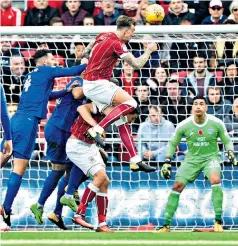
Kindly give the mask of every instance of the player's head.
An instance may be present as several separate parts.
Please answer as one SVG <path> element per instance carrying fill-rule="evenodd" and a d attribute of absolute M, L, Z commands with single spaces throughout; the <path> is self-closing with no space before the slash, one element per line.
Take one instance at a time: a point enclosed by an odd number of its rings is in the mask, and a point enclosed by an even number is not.
<path fill-rule="evenodd" d="M 127 42 L 131 39 L 134 34 L 135 28 L 135 21 L 130 17 L 123 15 L 122 15 L 117 19 L 116 23 L 117 27 L 117 32 L 118 36 L 122 41 Z"/>
<path fill-rule="evenodd" d="M 134 122 L 136 118 L 137 118 L 140 113 L 140 108 L 138 107 L 136 108 L 131 112 L 127 115 L 127 120 L 129 123 Z"/>
<path fill-rule="evenodd" d="M 34 59 L 36 66 L 54 66 L 56 62 L 55 59 L 50 50 L 43 49 L 41 50 L 36 51 L 35 56 L 34 54 Z"/>
<path fill-rule="evenodd" d="M 201 116 L 205 115 L 206 112 L 208 108 L 207 107 L 206 99 L 204 97 L 200 96 L 197 96 L 193 98 L 193 100 L 192 111 L 193 115 L 197 116 Z"/>

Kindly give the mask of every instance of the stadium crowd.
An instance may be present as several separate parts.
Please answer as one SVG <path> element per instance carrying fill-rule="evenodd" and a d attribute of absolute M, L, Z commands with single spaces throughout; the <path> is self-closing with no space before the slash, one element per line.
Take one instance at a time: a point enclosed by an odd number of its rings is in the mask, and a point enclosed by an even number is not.
<path fill-rule="evenodd" d="M 208 114 L 212 114 L 221 119 L 226 123 L 228 131 L 234 138 L 238 136 L 237 120 L 238 116 L 238 41 L 190 42 L 183 43 L 172 41 L 168 43 L 159 43 L 159 50 L 152 53 L 150 59 L 141 70 L 137 71 L 125 62 L 119 61 L 114 70 L 114 77 L 119 85 L 137 100 L 141 113 L 132 125 L 133 133 L 138 140 L 138 148 L 141 156 L 146 160 L 154 160 L 159 161 L 164 159 L 165 143 L 157 142 L 141 143 L 139 139 L 148 138 L 170 138 L 179 122 L 187 118 L 191 112 L 191 102 L 195 95 L 205 96 L 208 104 Z M 114 25 L 118 17 L 123 14 L 132 17 L 136 20 L 137 25 L 149 25 L 145 18 L 145 9 L 151 4 L 157 3 L 164 7 L 165 17 L 161 25 L 238 24 L 238 1 L 222 1 L 218 0 L 204 1 L 163 0 L 159 1 L 147 0 L 124 0 L 119 1 L 109 0 L 88 1 L 72 0 L 61 1 L 45 0 L 26 0 L 27 9 L 23 11 L 17 8 L 11 0 L 1 0 L 1 26 L 65 26 Z M 8 109 L 11 115 L 16 111 L 22 89 L 25 75 L 35 67 L 32 57 L 37 49 L 50 49 L 55 56 L 55 64 L 64 67 L 69 67 L 80 64 L 87 43 L 77 42 L 47 42 L 11 42 L 7 39 L 1 41 L 0 49 L 1 59 L 1 82 L 4 87 L 8 104 Z M 107 150 L 118 154 L 111 156 L 112 160 L 121 160 L 126 161 L 130 158 L 125 152 L 123 146 L 108 145 Z M 147 40 L 152 37 L 146 34 L 139 45 L 132 42 L 127 46 L 133 50 L 133 54 L 138 57 L 142 54 L 148 45 Z M 69 79 L 59 79 L 55 81 L 55 90 L 64 88 Z M 182 143 L 176 157 L 179 161 L 183 158 L 186 147 Z M 107 137 L 118 137 L 115 127 L 111 126 L 107 132 Z M 48 119 L 54 109 L 56 102 L 50 102 L 48 108 Z M 39 137 L 43 137 L 45 120 L 39 127 Z M 36 148 L 41 149 L 41 145 Z"/>

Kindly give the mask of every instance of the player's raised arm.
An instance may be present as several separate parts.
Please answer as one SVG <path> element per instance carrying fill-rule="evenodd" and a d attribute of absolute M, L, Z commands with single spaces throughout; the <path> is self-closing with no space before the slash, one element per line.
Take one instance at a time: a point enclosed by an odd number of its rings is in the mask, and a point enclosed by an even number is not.
<path fill-rule="evenodd" d="M 83 55 L 85 58 L 89 58 L 91 51 L 93 48 L 95 41 L 96 40 L 92 40 L 86 47 L 84 51 L 84 55 Z"/>
<path fill-rule="evenodd" d="M 145 65 L 149 58 L 152 52 L 156 51 L 157 49 L 157 44 L 155 43 L 150 43 L 141 56 L 137 58 L 131 53 L 129 52 L 124 56 L 121 58 L 125 61 L 135 69 L 141 69 Z"/>
<path fill-rule="evenodd" d="M 219 136 L 221 140 L 224 145 L 227 152 L 227 155 L 229 160 L 233 165 L 237 165 L 237 161 L 235 156 L 234 153 L 234 146 L 230 136 L 229 135 L 226 129 L 225 125 L 221 120 L 218 129 Z"/>

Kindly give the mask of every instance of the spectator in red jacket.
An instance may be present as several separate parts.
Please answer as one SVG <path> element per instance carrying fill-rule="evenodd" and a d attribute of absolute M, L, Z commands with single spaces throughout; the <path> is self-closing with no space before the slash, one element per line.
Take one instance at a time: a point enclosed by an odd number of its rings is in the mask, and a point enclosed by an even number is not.
<path fill-rule="evenodd" d="M 24 23 L 24 16 L 22 12 L 22 11 L 17 8 L 12 6 L 12 0 L 1 0 L 0 6 L 1 6 L 0 12 L 1 20 L 0 26 L 22 26 Z"/>
<path fill-rule="evenodd" d="M 66 3 L 66 5 L 68 9 L 69 10 L 64 13 L 63 13 L 61 17 L 63 21 L 65 26 L 83 25 L 83 19 L 88 13 L 88 12 L 81 8 L 81 1 L 79 0 L 67 0 Z"/>

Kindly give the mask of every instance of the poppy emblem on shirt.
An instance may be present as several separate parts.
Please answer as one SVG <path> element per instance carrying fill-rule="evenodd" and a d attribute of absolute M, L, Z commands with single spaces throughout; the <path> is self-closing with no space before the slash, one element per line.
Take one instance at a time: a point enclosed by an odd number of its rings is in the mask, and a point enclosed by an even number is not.
<path fill-rule="evenodd" d="M 10 15 L 9 14 L 8 19 L 12 19 L 12 16 Z"/>
<path fill-rule="evenodd" d="M 199 130 L 198 133 L 201 137 L 203 134 L 203 130 Z"/>

